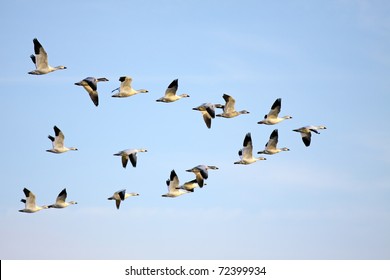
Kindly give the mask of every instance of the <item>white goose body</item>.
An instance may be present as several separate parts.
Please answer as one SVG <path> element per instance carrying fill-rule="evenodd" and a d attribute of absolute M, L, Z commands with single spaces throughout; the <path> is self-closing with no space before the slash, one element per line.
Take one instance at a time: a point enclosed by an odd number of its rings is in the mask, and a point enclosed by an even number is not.
<path fill-rule="evenodd" d="M 66 188 L 64 188 L 59 194 L 56 199 L 56 201 L 55 203 L 48 206 L 48 208 L 57 208 L 59 209 L 68 207 L 69 205 L 73 205 L 78 203 L 74 201 L 72 201 L 66 202 L 67 194 Z"/>
<path fill-rule="evenodd" d="M 34 64 L 35 64 L 36 68 L 35 70 L 28 72 L 28 74 L 36 75 L 40 75 L 47 74 L 54 71 L 59 70 L 66 69 L 66 67 L 65 66 L 61 66 L 53 67 L 48 64 L 48 56 L 46 52 L 40 43 L 37 39 L 38 38 L 34 38 L 33 41 L 34 47 L 34 51 L 35 55 L 31 55 L 30 57 Z"/>
<path fill-rule="evenodd" d="M 145 149 L 128 149 L 120 151 L 117 153 L 113 155 L 116 156 L 121 156 L 121 159 L 123 168 L 127 168 L 126 167 L 129 159 L 132 164 L 133 167 L 136 167 L 137 163 L 137 153 L 140 152 L 147 152 L 147 150 Z"/>
<path fill-rule="evenodd" d="M 232 97 L 226 94 L 224 94 L 223 97 L 225 101 L 225 105 L 219 106 L 216 107 L 224 109 L 222 114 L 218 114 L 216 115 L 217 117 L 232 118 L 238 116 L 242 114 L 249 114 L 249 112 L 245 110 L 237 111 L 235 109 L 235 99 Z"/>
<path fill-rule="evenodd" d="M 263 120 L 258 122 L 258 124 L 274 125 L 279 123 L 287 119 L 291 119 L 292 117 L 287 115 L 287 116 L 280 117 L 278 116 L 281 110 L 281 98 L 278 98 L 273 104 L 271 108 L 271 109 L 267 115 L 265 115 Z"/>
<path fill-rule="evenodd" d="M 131 85 L 132 82 L 132 78 L 129 76 L 123 76 L 119 78 L 120 83 L 121 81 L 120 87 L 112 91 L 113 92 L 117 90 L 118 90 L 118 92 L 111 96 L 121 98 L 129 97 L 140 93 L 146 93 L 149 91 L 145 89 L 134 90 Z"/>
<path fill-rule="evenodd" d="M 54 137 L 50 135 L 48 137 L 52 142 L 52 149 L 46 150 L 48 152 L 55 153 L 57 154 L 66 152 L 72 150 L 78 150 L 77 148 L 73 147 L 68 147 L 64 146 L 64 135 L 60 129 L 56 126 L 53 127 L 55 133 L 55 137 Z"/>
<path fill-rule="evenodd" d="M 271 134 L 268 142 L 266 143 L 265 148 L 263 151 L 259 151 L 258 154 L 265 154 L 272 155 L 278 153 L 282 151 L 289 151 L 289 148 L 286 147 L 280 148 L 277 147 L 278 139 L 278 129 L 275 129 Z"/>
<path fill-rule="evenodd" d="M 257 161 L 262 160 L 266 160 L 266 158 L 262 157 L 253 157 L 253 147 L 252 143 L 251 134 L 249 133 L 247 133 L 244 139 L 243 144 L 243 148 L 239 150 L 238 155 L 239 153 L 240 159 L 240 161 L 237 161 L 233 163 L 236 164 L 241 164 L 246 165 L 251 164 Z"/>
<path fill-rule="evenodd" d="M 186 182 L 182 185 L 177 188 L 182 189 L 190 192 L 194 192 L 194 189 L 198 187 L 202 188 L 204 186 L 208 184 L 204 183 L 203 182 L 203 186 L 200 186 L 198 183 L 197 179 L 193 179 L 193 180 Z"/>
<path fill-rule="evenodd" d="M 185 93 L 178 95 L 176 93 L 178 89 L 178 79 L 174 79 L 169 85 L 165 92 L 165 95 L 155 101 L 160 102 L 169 103 L 174 102 L 180 99 L 190 97 L 189 95 Z"/>
<path fill-rule="evenodd" d="M 126 189 L 125 189 L 115 192 L 110 198 L 109 196 L 108 200 L 115 200 L 116 204 L 116 208 L 119 209 L 120 207 L 121 201 L 123 201 L 128 198 L 134 196 L 139 196 L 139 194 L 134 192 L 128 193 L 126 193 Z"/>
<path fill-rule="evenodd" d="M 26 199 L 22 199 L 21 201 L 25 203 L 25 208 L 20 210 L 19 211 L 19 212 L 28 213 L 34 213 L 39 211 L 43 209 L 47 209 L 49 207 L 47 206 L 40 206 L 36 205 L 36 197 L 31 191 L 26 188 L 24 188 L 23 191 L 25 195 Z"/>
<path fill-rule="evenodd" d="M 175 170 L 172 170 L 170 174 L 170 178 L 166 181 L 166 183 L 168 187 L 168 193 L 162 195 L 162 197 L 167 197 L 174 198 L 187 193 L 189 192 L 185 190 L 179 188 L 179 180 Z"/>

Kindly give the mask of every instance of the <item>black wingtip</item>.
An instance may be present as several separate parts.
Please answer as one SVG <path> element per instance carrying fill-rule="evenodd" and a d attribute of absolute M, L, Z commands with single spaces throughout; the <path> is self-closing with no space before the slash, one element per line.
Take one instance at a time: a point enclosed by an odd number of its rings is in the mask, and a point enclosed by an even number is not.
<path fill-rule="evenodd" d="M 59 196 L 63 196 L 61 195 L 67 194 L 66 188 L 64 188 L 59 194 Z"/>
<path fill-rule="evenodd" d="M 281 98 L 277 98 L 279 99 L 276 99 L 271 108 L 272 109 L 274 109 L 279 106 L 280 108 L 281 104 Z"/>
<path fill-rule="evenodd" d="M 252 141 L 251 138 L 251 134 L 249 131 L 245 136 L 243 144 L 244 148 L 245 147 L 249 144 L 248 143 Z M 241 152 L 242 154 L 242 151 Z"/>
<path fill-rule="evenodd" d="M 170 174 L 170 181 L 172 181 L 176 176 L 177 178 L 177 175 L 175 171 L 176 170 L 172 170 Z"/>
<path fill-rule="evenodd" d="M 210 116 L 210 117 L 214 119 L 215 117 L 215 110 L 212 109 L 214 108 L 207 107 L 206 110 Z"/>
<path fill-rule="evenodd" d="M 274 129 L 276 130 L 273 130 L 270 136 L 270 140 L 272 138 L 277 138 L 278 136 L 278 129 Z"/>
<path fill-rule="evenodd" d="M 306 147 L 309 147 L 311 142 L 311 139 L 306 137 L 302 138 L 302 139 Z"/>
<path fill-rule="evenodd" d="M 169 85 L 168 88 L 178 87 L 178 79 L 174 79 Z"/>
<path fill-rule="evenodd" d="M 26 188 L 24 188 L 23 191 L 26 197 L 29 197 L 30 191 Z"/>
<path fill-rule="evenodd" d="M 33 55 L 30 55 L 30 57 L 33 63 L 36 64 L 36 59 L 35 55 L 31 54 Z"/>
<path fill-rule="evenodd" d="M 134 154 L 130 154 L 129 157 L 131 163 L 134 168 L 137 166 L 137 158 L 135 154 L 133 153 Z"/>
<path fill-rule="evenodd" d="M 61 131 L 60 130 L 57 126 L 54 126 L 53 128 L 55 132 L 55 136 L 58 136 Z"/>
<path fill-rule="evenodd" d="M 122 190 L 118 193 L 120 198 L 122 201 L 125 199 L 125 190 Z"/>
<path fill-rule="evenodd" d="M 39 54 L 39 51 L 42 46 L 38 40 L 39 39 L 35 38 L 33 39 L 34 47 L 34 52 L 36 55 Z"/>

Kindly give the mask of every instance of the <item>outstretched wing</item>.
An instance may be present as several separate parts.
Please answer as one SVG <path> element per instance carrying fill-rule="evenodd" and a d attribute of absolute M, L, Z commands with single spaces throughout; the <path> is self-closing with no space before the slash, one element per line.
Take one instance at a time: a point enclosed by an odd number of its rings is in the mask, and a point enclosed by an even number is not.
<path fill-rule="evenodd" d="M 172 81 L 169 85 L 165 92 L 165 96 L 167 97 L 168 96 L 172 96 L 176 94 L 178 87 L 178 79 L 176 79 Z"/>

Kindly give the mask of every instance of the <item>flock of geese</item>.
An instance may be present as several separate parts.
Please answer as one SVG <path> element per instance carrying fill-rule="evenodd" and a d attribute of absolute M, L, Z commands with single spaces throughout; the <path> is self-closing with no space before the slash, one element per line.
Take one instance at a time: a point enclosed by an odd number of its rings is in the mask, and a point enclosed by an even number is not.
<path fill-rule="evenodd" d="M 217 166 L 199 165 L 185 171 L 194 173 L 195 179 L 180 185 L 178 176 L 174 170 L 171 171 L 169 179 L 166 182 L 169 191 L 161 197 L 177 197 L 184 194 L 193 192 L 196 187 L 202 188 L 207 183 L 203 182 L 208 179 L 208 170 L 218 170 Z M 235 100 L 231 95 L 224 94 L 223 97 L 225 104 L 204 103 L 192 109 L 200 112 L 207 127 L 211 128 L 212 119 L 216 117 L 231 118 L 244 114 L 249 114 L 247 110 L 236 111 L 235 106 Z M 74 201 L 66 201 L 67 193 L 65 188 L 58 195 L 54 204 L 49 205 L 39 206 L 36 203 L 36 196 L 29 190 L 25 187 L 23 190 L 25 198 L 20 200 L 26 207 L 19 212 L 30 213 L 34 213 L 43 209 L 54 208 L 64 208 L 78 203 Z M 59 66 L 53 67 L 48 64 L 48 55 L 38 40 L 34 37 L 33 41 L 34 47 L 34 54 L 30 56 L 36 69 L 27 73 L 34 75 L 44 75 L 59 70 L 68 69 L 64 66 Z M 255 157 L 253 154 L 253 147 L 251 133 L 247 133 L 244 139 L 242 148 L 238 152 L 240 160 L 233 163 L 247 165 L 262 160 L 267 160 L 263 157 Z M 149 92 L 145 89 L 140 89 L 136 90 L 132 88 L 132 78 L 128 76 L 123 76 L 119 78 L 120 86 L 112 91 L 112 97 L 119 98 L 129 97 L 137 94 Z M 99 100 L 97 88 L 98 82 L 105 82 L 109 80 L 105 78 L 88 77 L 74 84 L 83 87 L 88 93 L 95 106 L 99 106 Z M 272 105 L 269 113 L 257 124 L 275 125 L 285 120 L 292 119 L 290 115 L 279 117 L 281 109 L 281 98 L 277 98 Z M 77 151 L 76 147 L 66 147 L 64 143 L 64 133 L 56 126 L 54 126 L 54 137 L 50 135 L 48 137 L 52 143 L 52 148 L 45 151 L 58 154 L 70 151 Z M 178 86 L 178 79 L 174 79 L 168 86 L 163 97 L 156 100 L 158 102 L 171 103 L 190 96 L 187 93 L 177 94 Z M 280 148 L 277 146 L 278 142 L 278 129 L 274 129 L 271 134 L 268 141 L 265 146 L 264 150 L 257 152 L 257 154 L 273 155 L 283 151 L 290 151 L 287 147 Z M 147 149 L 126 149 L 113 154 L 121 157 L 122 167 L 126 168 L 129 160 L 134 168 L 137 164 L 137 153 L 147 152 Z M 311 142 L 312 133 L 319 134 L 319 130 L 326 129 L 323 125 L 315 126 L 311 125 L 298 128 L 293 130 L 300 133 L 303 142 L 306 147 L 310 146 Z M 135 196 L 139 196 L 139 194 L 134 192 L 128 193 L 127 194 L 125 189 L 115 192 L 108 200 L 115 200 L 116 208 L 119 209 L 121 202 L 130 197 Z M 215 113 L 216 109 L 222 109 L 222 113 L 218 114 Z"/>

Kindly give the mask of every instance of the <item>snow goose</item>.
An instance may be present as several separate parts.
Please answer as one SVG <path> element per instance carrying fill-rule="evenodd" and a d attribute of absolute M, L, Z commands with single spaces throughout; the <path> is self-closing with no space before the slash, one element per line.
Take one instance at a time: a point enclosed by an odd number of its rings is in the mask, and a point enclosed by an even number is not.
<path fill-rule="evenodd" d="M 204 103 L 194 108 L 193 109 L 201 112 L 205 123 L 208 128 L 211 128 L 211 120 L 215 118 L 215 111 L 216 105 L 211 103 Z M 220 106 L 218 103 L 218 107 Z"/>
<path fill-rule="evenodd" d="M 28 74 L 37 75 L 41 75 L 49 73 L 58 70 L 66 69 L 66 67 L 65 66 L 61 66 L 53 67 L 48 64 L 48 56 L 46 52 L 40 43 L 37 39 L 38 38 L 34 38 L 33 41 L 34 47 L 34 51 L 35 55 L 31 55 L 30 57 L 33 62 L 35 65 L 36 69 L 32 71 L 28 72 Z"/>
<path fill-rule="evenodd" d="M 48 206 L 48 208 L 65 208 L 71 205 L 77 204 L 77 202 L 73 201 L 66 202 L 67 194 L 66 188 L 64 188 L 59 194 L 56 199 L 56 201 L 55 203 Z"/>
<path fill-rule="evenodd" d="M 199 187 L 203 187 L 205 185 L 204 180 L 207 179 L 208 179 L 208 171 L 209 169 L 214 170 L 218 170 L 219 168 L 215 166 L 203 165 L 199 165 L 195 167 L 194 167 L 185 171 L 189 172 L 193 172 L 195 174 L 197 183 L 198 183 Z"/>
<path fill-rule="evenodd" d="M 265 154 L 272 155 L 278 153 L 282 151 L 289 151 L 289 148 L 285 147 L 281 148 L 277 148 L 278 138 L 278 129 L 275 129 L 271 134 L 268 142 L 266 143 L 265 148 L 263 151 L 259 151 L 258 154 Z"/>
<path fill-rule="evenodd" d="M 176 95 L 176 94 L 178 87 L 178 79 L 174 79 L 169 85 L 165 92 L 165 95 L 162 97 L 156 100 L 158 102 L 163 102 L 168 103 L 176 101 L 182 98 L 190 97 L 189 95 L 184 93 L 179 95 Z"/>
<path fill-rule="evenodd" d="M 147 150 L 145 149 L 127 149 L 125 150 L 120 151 L 117 153 L 113 155 L 116 156 L 121 156 L 122 164 L 123 168 L 126 168 L 129 158 L 131 163 L 133 167 L 136 167 L 137 161 L 137 153 L 140 152 L 147 152 Z"/>
<path fill-rule="evenodd" d="M 233 163 L 236 164 L 242 164 L 246 165 L 251 164 L 257 161 L 262 160 L 266 160 L 266 158 L 262 157 L 253 157 L 253 148 L 251 136 L 251 133 L 247 133 L 244 139 L 243 146 L 243 148 L 239 150 L 238 155 L 239 153 L 240 159 L 240 161 L 237 161 Z"/>
<path fill-rule="evenodd" d="M 202 188 L 203 186 L 208 185 L 205 183 L 204 182 L 202 187 L 200 186 L 199 185 L 196 179 L 193 179 L 193 180 L 186 182 L 182 185 L 178 187 L 178 189 L 182 189 L 190 192 L 194 192 L 194 189 L 198 187 Z"/>
<path fill-rule="evenodd" d="M 121 201 L 123 201 L 129 197 L 134 196 L 139 196 L 139 194 L 134 192 L 128 193 L 126 193 L 126 189 L 124 189 L 119 191 L 118 191 L 114 193 L 111 197 L 108 198 L 108 200 L 115 200 L 116 204 L 116 208 L 119 209 L 120 207 Z"/>
<path fill-rule="evenodd" d="M 320 133 L 318 130 L 322 129 L 326 129 L 326 127 L 322 125 L 318 126 L 315 126 L 312 125 L 303 127 L 300 128 L 292 130 L 301 134 L 302 140 L 306 147 L 310 146 L 311 140 L 311 132 L 313 132 L 317 134 L 321 134 Z"/>
<path fill-rule="evenodd" d="M 139 93 L 146 93 L 149 91 L 145 89 L 141 89 L 137 90 L 133 89 L 131 85 L 132 81 L 132 78 L 128 76 L 123 76 L 119 78 L 120 83 L 121 81 L 120 87 L 112 91 L 113 92 L 117 90 L 118 90 L 118 92 L 111 96 L 113 97 L 117 97 L 121 98 L 128 97 L 135 95 Z"/>
<path fill-rule="evenodd" d="M 245 110 L 237 111 L 235 109 L 235 99 L 232 97 L 226 94 L 224 94 L 223 97 L 225 101 L 225 105 L 219 106 L 217 107 L 223 109 L 223 113 L 222 114 L 218 114 L 216 115 L 217 117 L 232 118 L 242 114 L 249 114 L 249 112 Z"/>
<path fill-rule="evenodd" d="M 47 152 L 56 153 L 63 153 L 72 150 L 78 150 L 77 148 L 73 147 L 69 147 L 69 148 L 64 146 L 64 135 L 60 129 L 56 126 L 54 126 L 55 137 L 54 137 L 50 135 L 48 137 L 52 142 L 52 149 L 46 150 Z"/>
<path fill-rule="evenodd" d="M 162 195 L 162 197 L 169 197 L 173 198 L 187 193 L 189 192 L 185 190 L 179 188 L 179 180 L 175 170 L 172 170 L 170 174 L 170 179 L 167 180 L 166 183 L 168 187 L 168 193 Z"/>
<path fill-rule="evenodd" d="M 99 102 L 98 97 L 97 86 L 97 82 L 108 81 L 108 79 L 106 78 L 102 78 L 88 77 L 79 82 L 75 83 L 75 85 L 82 86 L 83 86 L 86 91 L 88 92 L 91 99 L 95 105 L 96 106 L 98 106 Z"/>
<path fill-rule="evenodd" d="M 36 198 L 34 194 L 29 190 L 26 188 L 24 188 L 23 191 L 26 197 L 26 199 L 22 199 L 21 201 L 25 203 L 25 208 L 20 210 L 19 211 L 19 212 L 30 213 L 34 213 L 43 209 L 47 209 L 49 207 L 47 206 L 37 206 L 36 203 Z"/>
<path fill-rule="evenodd" d="M 281 108 L 281 98 L 278 98 L 273 104 L 268 114 L 264 116 L 264 120 L 258 122 L 258 124 L 274 125 L 284 120 L 293 118 L 290 116 L 278 117 L 279 112 L 280 114 Z"/>

